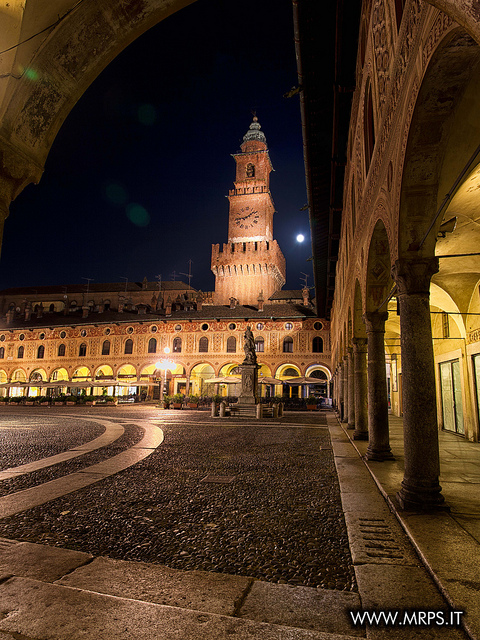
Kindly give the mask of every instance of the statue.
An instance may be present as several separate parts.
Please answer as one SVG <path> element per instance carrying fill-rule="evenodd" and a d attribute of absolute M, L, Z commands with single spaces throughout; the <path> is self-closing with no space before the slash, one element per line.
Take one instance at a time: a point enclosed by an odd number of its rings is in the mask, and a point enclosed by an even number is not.
<path fill-rule="evenodd" d="M 251 330 L 250 326 L 247 326 L 244 336 L 244 346 L 245 358 L 242 364 L 256 364 L 257 360 L 256 357 L 255 344 L 253 334 Z"/>

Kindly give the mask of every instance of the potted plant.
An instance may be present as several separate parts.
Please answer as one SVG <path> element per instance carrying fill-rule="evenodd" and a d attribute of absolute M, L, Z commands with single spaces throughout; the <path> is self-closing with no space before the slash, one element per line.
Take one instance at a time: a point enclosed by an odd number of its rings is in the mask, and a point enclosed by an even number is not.
<path fill-rule="evenodd" d="M 184 398 L 183 394 L 178 393 L 173 396 L 173 408 L 176 409 L 181 409 L 183 404 Z"/>
<path fill-rule="evenodd" d="M 315 410 L 317 409 L 317 405 L 318 399 L 316 396 L 309 396 L 306 400 L 306 406 L 307 410 Z"/>
<path fill-rule="evenodd" d="M 165 395 L 163 397 L 163 401 L 164 409 L 169 409 L 170 405 L 173 401 L 173 396 Z"/>
<path fill-rule="evenodd" d="M 190 395 L 189 397 L 188 395 L 188 399 L 187 403 L 189 408 L 194 409 L 198 408 L 199 396 L 197 395 Z"/>

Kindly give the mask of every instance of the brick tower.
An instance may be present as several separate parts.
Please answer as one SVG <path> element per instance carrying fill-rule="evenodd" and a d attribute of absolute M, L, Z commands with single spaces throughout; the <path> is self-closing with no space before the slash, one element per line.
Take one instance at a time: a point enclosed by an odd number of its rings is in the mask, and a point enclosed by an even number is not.
<path fill-rule="evenodd" d="M 233 189 L 229 191 L 229 219 L 228 242 L 220 248 L 219 244 L 213 245 L 211 267 L 215 277 L 215 304 L 229 304 L 231 298 L 235 298 L 241 305 L 257 305 L 259 296 L 266 300 L 285 283 L 285 259 L 277 242 L 273 238 L 273 222 L 274 206 L 269 187 L 269 175 L 272 170 L 265 137 L 255 116 L 241 144 L 241 153 L 233 154 L 236 164 L 236 177 Z"/>

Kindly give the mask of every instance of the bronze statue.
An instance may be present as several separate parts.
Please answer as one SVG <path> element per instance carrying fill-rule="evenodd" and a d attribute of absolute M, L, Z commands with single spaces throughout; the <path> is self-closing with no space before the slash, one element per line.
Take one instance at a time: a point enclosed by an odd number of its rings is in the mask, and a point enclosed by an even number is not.
<path fill-rule="evenodd" d="M 250 327 L 248 325 L 244 334 L 244 346 L 245 358 L 243 362 L 245 364 L 256 364 L 257 360 L 256 357 L 255 344 L 253 334 Z"/>

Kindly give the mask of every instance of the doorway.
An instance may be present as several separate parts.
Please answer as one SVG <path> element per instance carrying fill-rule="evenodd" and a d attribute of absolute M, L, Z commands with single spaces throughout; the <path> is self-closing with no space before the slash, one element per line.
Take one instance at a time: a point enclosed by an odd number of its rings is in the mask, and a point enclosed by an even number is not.
<path fill-rule="evenodd" d="M 440 364 L 441 392 L 442 397 L 443 429 L 464 435 L 463 407 L 461 389 L 460 364 L 458 359 L 446 362 Z"/>

